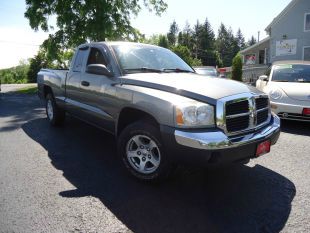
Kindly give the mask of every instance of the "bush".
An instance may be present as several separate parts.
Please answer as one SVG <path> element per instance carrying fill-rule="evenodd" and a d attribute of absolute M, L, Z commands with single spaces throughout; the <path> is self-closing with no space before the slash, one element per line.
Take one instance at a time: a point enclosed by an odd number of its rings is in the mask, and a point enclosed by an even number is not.
<path fill-rule="evenodd" d="M 232 79 L 238 81 L 242 81 L 242 59 L 240 54 L 239 53 L 233 58 L 232 63 Z"/>
<path fill-rule="evenodd" d="M 6 84 L 12 84 L 16 83 L 18 84 L 23 83 L 27 83 L 27 74 L 29 67 L 29 65 L 28 64 L 24 62 L 20 62 L 20 63 L 18 66 L 10 68 L 0 70 L 0 75 L 1 83 Z"/>

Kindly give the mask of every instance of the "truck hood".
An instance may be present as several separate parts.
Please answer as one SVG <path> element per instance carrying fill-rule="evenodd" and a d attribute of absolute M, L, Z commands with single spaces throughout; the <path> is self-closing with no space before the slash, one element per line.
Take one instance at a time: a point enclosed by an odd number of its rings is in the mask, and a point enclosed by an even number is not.
<path fill-rule="evenodd" d="M 310 83 L 294 82 L 272 82 L 272 87 L 279 88 L 281 88 L 286 95 L 291 98 L 297 100 L 306 101 L 310 101 Z"/>
<path fill-rule="evenodd" d="M 123 76 L 123 80 L 130 80 L 132 85 L 138 85 L 142 83 L 145 85 L 149 84 L 149 87 L 152 88 L 152 84 L 159 85 L 166 87 L 172 87 L 178 90 L 182 90 L 193 93 L 210 98 L 216 100 L 228 96 L 242 93 L 246 93 L 250 92 L 260 94 L 262 93 L 255 88 L 237 81 L 229 80 L 221 78 L 208 77 L 195 74 L 187 73 L 141 73 L 137 74 L 130 74 Z"/>

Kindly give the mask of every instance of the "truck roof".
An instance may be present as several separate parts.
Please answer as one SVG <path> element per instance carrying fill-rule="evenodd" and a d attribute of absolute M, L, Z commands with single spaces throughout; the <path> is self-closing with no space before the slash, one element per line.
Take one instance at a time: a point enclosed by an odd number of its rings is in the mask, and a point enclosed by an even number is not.
<path fill-rule="evenodd" d="M 111 45 L 127 45 L 125 44 L 131 45 L 135 44 L 138 45 L 142 45 L 155 47 L 159 47 L 160 46 L 149 44 L 135 42 L 121 41 L 102 41 L 100 42 L 94 42 L 86 43 L 82 44 L 79 46 L 78 47 L 88 46 L 101 44 L 105 44 L 110 46 Z"/>

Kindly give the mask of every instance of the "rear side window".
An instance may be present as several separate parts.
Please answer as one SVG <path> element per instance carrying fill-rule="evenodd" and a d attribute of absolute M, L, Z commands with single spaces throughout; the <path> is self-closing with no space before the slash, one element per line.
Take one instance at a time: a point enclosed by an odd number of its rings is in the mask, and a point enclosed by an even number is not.
<path fill-rule="evenodd" d="M 87 65 L 94 64 L 101 64 L 107 66 L 107 63 L 105 58 L 100 50 L 96 48 L 91 48 L 90 55 L 89 54 Z"/>
<path fill-rule="evenodd" d="M 87 49 L 79 49 L 77 52 L 77 53 L 73 66 L 73 71 L 76 72 L 81 72 L 83 64 L 83 62 L 87 52 Z"/>

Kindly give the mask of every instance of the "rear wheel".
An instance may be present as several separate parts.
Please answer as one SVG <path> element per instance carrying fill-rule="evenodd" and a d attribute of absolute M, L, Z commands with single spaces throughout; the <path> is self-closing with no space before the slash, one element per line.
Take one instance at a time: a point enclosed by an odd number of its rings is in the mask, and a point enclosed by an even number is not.
<path fill-rule="evenodd" d="M 171 171 L 171 167 L 168 161 L 167 155 L 164 151 L 163 145 L 161 141 L 160 133 L 158 129 L 150 123 L 142 121 L 138 121 L 126 127 L 122 132 L 118 140 L 118 152 L 122 159 L 123 163 L 128 171 L 137 178 L 141 180 L 148 181 L 155 181 L 160 180 L 167 177 Z"/>
<path fill-rule="evenodd" d="M 57 106 L 54 98 L 52 94 L 50 92 L 46 97 L 46 110 L 47 118 L 52 126 L 58 126 L 62 124 L 63 124 L 65 117 L 65 111 L 61 109 Z"/>

